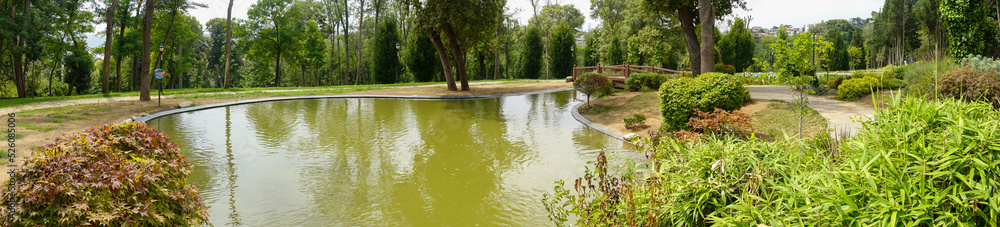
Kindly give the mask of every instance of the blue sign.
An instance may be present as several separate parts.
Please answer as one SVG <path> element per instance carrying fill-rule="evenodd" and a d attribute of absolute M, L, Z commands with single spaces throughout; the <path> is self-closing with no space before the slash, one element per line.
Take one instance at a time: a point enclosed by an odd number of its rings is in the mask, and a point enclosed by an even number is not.
<path fill-rule="evenodd" d="M 158 79 L 162 79 L 165 75 L 165 71 L 162 69 L 158 68 L 154 70 L 154 74 L 157 80 Z"/>

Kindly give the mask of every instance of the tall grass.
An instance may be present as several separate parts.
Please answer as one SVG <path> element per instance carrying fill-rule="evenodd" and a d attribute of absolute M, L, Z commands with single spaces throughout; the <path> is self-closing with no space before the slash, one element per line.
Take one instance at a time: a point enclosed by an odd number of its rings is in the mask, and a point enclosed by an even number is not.
<path fill-rule="evenodd" d="M 555 197 L 547 197 L 546 203 L 554 220 L 565 221 L 568 214 L 578 216 L 577 224 L 587 226 L 628 225 L 709 226 L 858 226 L 867 225 L 890 226 L 998 226 L 1000 207 L 1000 114 L 987 105 L 949 100 L 933 102 L 917 98 L 901 98 L 897 96 L 889 102 L 890 108 L 878 110 L 874 121 L 863 123 L 863 129 L 836 149 L 792 139 L 771 142 L 754 139 L 715 138 L 694 143 L 665 138 L 655 146 L 646 146 L 642 149 L 652 155 L 649 162 L 624 164 L 621 174 L 608 173 L 606 158 L 599 159 L 594 171 L 577 180 L 572 188 L 557 184 Z M 655 141 L 640 141 L 640 144 L 651 144 Z"/>

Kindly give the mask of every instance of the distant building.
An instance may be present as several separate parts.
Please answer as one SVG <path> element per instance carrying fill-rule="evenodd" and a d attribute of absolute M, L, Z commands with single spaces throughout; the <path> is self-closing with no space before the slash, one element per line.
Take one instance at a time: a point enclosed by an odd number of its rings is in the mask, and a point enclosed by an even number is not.
<path fill-rule="evenodd" d="M 584 36 L 581 36 L 576 38 L 576 45 L 585 46 L 585 40 Z"/>

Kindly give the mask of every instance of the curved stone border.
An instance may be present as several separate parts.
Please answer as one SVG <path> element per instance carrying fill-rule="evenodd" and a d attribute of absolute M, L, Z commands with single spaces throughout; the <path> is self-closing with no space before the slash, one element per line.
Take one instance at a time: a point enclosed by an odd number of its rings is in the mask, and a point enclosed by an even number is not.
<path fill-rule="evenodd" d="M 497 95 L 456 96 L 452 95 L 439 96 L 431 95 L 335 95 L 294 96 L 286 97 L 279 97 L 256 99 L 245 100 L 188 107 L 158 112 L 149 115 L 136 118 L 134 121 L 139 122 L 144 122 L 169 115 L 215 108 L 237 105 L 266 102 L 317 99 L 350 98 L 383 99 L 410 99 L 433 100 L 457 100 L 480 99 L 497 98 L 509 96 L 529 95 L 546 93 L 573 90 L 572 88 L 557 89 L 518 93 Z M 576 112 L 574 106 L 574 116 L 580 115 Z"/>
<path fill-rule="evenodd" d="M 604 127 L 583 117 L 579 112 L 579 106 L 586 103 L 582 102 L 573 106 L 571 112 L 574 118 L 579 122 L 591 128 L 607 135 L 614 138 L 626 142 L 630 142 L 624 139 L 624 135 L 619 134 L 619 133 Z"/>

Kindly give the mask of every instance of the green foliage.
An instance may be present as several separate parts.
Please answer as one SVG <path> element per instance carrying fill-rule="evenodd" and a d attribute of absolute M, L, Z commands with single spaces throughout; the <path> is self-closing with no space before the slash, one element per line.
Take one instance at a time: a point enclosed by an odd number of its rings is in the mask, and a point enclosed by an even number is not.
<path fill-rule="evenodd" d="M 903 74 L 903 80 L 906 85 L 905 92 L 907 95 L 914 96 L 922 96 L 934 93 L 935 88 L 934 88 L 936 77 L 935 73 L 939 75 L 951 69 L 955 66 L 954 61 L 949 59 L 943 59 L 936 62 L 918 62 L 907 66 L 907 70 Z"/>
<path fill-rule="evenodd" d="M 846 79 L 843 77 L 838 77 L 834 79 L 829 79 L 827 82 L 827 88 L 834 89 L 838 88 L 843 82 Z"/>
<path fill-rule="evenodd" d="M 623 119 L 626 128 L 629 129 L 637 129 L 641 127 L 641 126 L 645 124 L 644 121 L 646 120 L 646 116 L 644 114 L 638 113 L 630 117 L 627 117 Z"/>
<path fill-rule="evenodd" d="M 753 60 L 755 49 L 754 39 L 751 34 L 747 25 L 742 18 L 737 17 L 733 20 L 730 31 L 720 38 L 718 48 L 719 46 L 722 63 L 731 65 L 735 68 L 734 72 L 725 72 L 732 74 L 736 72 L 743 72 L 753 65 Z"/>
<path fill-rule="evenodd" d="M 818 67 L 812 63 L 814 53 L 817 55 L 816 62 L 823 62 L 829 60 L 829 53 L 833 46 L 831 42 L 824 41 L 822 36 L 817 36 L 813 37 L 812 33 L 807 32 L 795 36 L 794 42 L 791 46 L 787 42 L 780 40 L 770 46 L 774 54 L 774 58 L 773 68 L 781 74 L 798 76 L 801 75 L 813 75 Z"/>
<path fill-rule="evenodd" d="M 694 78 L 681 78 L 663 83 L 660 87 L 659 92 L 661 113 L 664 118 L 661 131 L 671 132 L 691 128 L 686 124 L 692 116 L 693 110 L 706 111 L 711 111 L 717 108 L 728 111 L 739 109 L 745 101 L 750 99 L 749 90 L 743 86 L 734 76 L 720 73 L 707 73 Z"/>
<path fill-rule="evenodd" d="M 689 142 L 668 137 L 638 140 L 641 151 L 651 155 L 648 163 L 625 162 L 618 173 L 609 172 L 608 159 L 603 153 L 599 155 L 594 169 L 575 182 L 575 195 L 558 180 L 555 189 L 558 200 L 545 200 L 551 216 L 572 214 L 578 217 L 577 226 L 821 226 L 825 225 L 848 226 L 876 225 L 887 226 L 996 226 L 1000 211 L 1000 188 L 990 186 L 1000 178 L 1000 121 L 1000 113 L 983 104 L 966 104 L 950 100 L 933 102 L 918 98 L 897 99 L 892 100 L 889 108 L 878 110 L 874 121 L 867 121 L 858 133 L 838 146 L 830 137 L 819 136 L 811 143 L 782 140 L 771 142 L 752 139 L 718 138 Z"/>
<path fill-rule="evenodd" d="M 386 84 L 396 83 L 400 66 L 396 46 L 399 40 L 396 31 L 396 23 L 392 20 L 383 20 L 377 27 L 378 31 L 375 35 L 369 47 L 367 47 L 372 49 L 371 64 L 371 72 L 375 79 L 375 83 Z"/>
<path fill-rule="evenodd" d="M 946 28 L 950 37 L 949 42 L 949 48 L 952 57 L 956 57 L 983 54 L 988 49 L 989 45 L 995 45 L 997 39 L 995 30 L 996 22 L 989 19 L 989 9 L 984 1 L 954 0 L 940 0 L 940 7 L 939 9 L 941 20 Z"/>
<path fill-rule="evenodd" d="M 407 69 L 413 74 L 414 78 L 417 82 L 421 82 L 440 81 L 442 77 L 439 76 L 442 74 L 440 59 L 433 44 L 426 35 L 411 35 L 408 44 L 404 53 L 404 59 L 407 65 Z"/>
<path fill-rule="evenodd" d="M 543 48 L 540 30 L 536 27 L 531 26 L 528 29 L 524 37 L 522 52 L 521 71 L 523 78 L 530 79 L 536 79 L 540 76 L 542 57 L 542 52 Z"/>
<path fill-rule="evenodd" d="M 873 77 L 865 77 L 861 78 L 856 78 L 844 80 L 837 88 L 838 98 L 845 100 L 856 100 L 862 96 L 869 94 L 876 90 L 880 89 L 882 85 L 877 78 Z"/>
<path fill-rule="evenodd" d="M 1000 108 L 1000 75 L 996 72 L 982 72 L 964 68 L 960 68 L 941 75 L 939 82 L 940 87 L 939 89 L 941 94 L 963 100 L 972 101 L 981 101 L 992 104 L 995 108 Z"/>
<path fill-rule="evenodd" d="M 602 54 L 601 52 L 602 59 L 601 64 L 604 65 L 616 65 L 624 63 L 625 57 L 623 52 L 621 43 L 618 37 L 612 34 L 608 39 L 609 39 L 604 47 Z"/>
<path fill-rule="evenodd" d="M 596 73 L 590 72 L 577 76 L 573 83 L 574 88 L 587 95 L 587 102 L 589 107 L 589 102 L 590 98 L 593 94 L 608 90 L 612 85 L 611 80 L 607 77 L 603 75 Z"/>
<path fill-rule="evenodd" d="M 633 73 L 625 80 L 625 84 L 628 89 L 632 91 L 638 91 L 643 89 L 658 90 L 661 84 L 671 79 L 670 76 L 665 75 L 661 74 L 651 73 Z"/>
<path fill-rule="evenodd" d="M 19 172 L 18 185 L 14 189 L 3 194 L 3 211 L 14 213 L 2 217 L 3 222 L 11 226 L 68 226 L 91 225 L 116 226 L 179 226 L 200 225 L 208 219 L 207 208 L 202 202 L 195 188 L 187 184 L 186 179 L 193 166 L 180 154 L 176 145 L 168 140 L 167 136 L 141 123 L 130 123 L 118 125 L 106 125 L 56 139 L 55 143 L 41 148 L 25 165 Z M 13 206 L 14 210 L 7 210 L 8 206 Z"/>
<path fill-rule="evenodd" d="M 86 94 L 91 85 L 91 80 L 90 76 L 94 67 L 94 61 L 89 52 L 87 52 L 84 46 L 77 46 L 71 53 L 71 54 L 65 57 L 64 62 L 66 68 L 65 81 L 70 85 L 72 90 L 79 94 Z"/>
<path fill-rule="evenodd" d="M 572 75 L 572 69 L 575 63 L 575 55 L 571 49 L 575 45 L 574 30 L 566 23 L 562 21 L 549 36 L 549 52 L 551 66 L 550 68 L 552 76 L 556 78 L 564 78 Z"/>
<path fill-rule="evenodd" d="M 583 66 L 595 66 L 598 64 L 600 57 L 599 53 L 597 50 L 597 46 L 598 44 L 595 37 L 596 32 L 590 32 L 585 37 L 585 44 L 583 52 Z"/>

